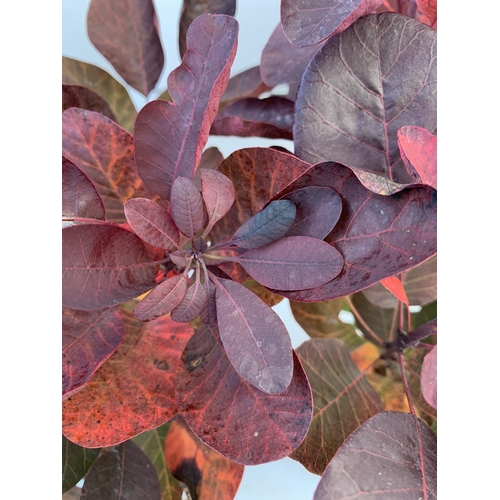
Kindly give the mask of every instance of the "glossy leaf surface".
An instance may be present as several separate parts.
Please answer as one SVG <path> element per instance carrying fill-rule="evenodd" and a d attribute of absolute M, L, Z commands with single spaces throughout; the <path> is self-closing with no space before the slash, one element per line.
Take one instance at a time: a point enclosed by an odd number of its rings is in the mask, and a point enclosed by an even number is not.
<path fill-rule="evenodd" d="M 284 391 L 289 385 L 292 378 L 293 364 L 291 340 L 287 330 L 281 319 L 270 307 L 244 286 L 231 280 L 219 279 L 214 282 L 216 290 L 217 321 L 221 339 L 226 353 L 234 368 L 242 378 L 265 393 L 274 394 Z"/>
<path fill-rule="evenodd" d="M 423 422 L 410 414 L 397 412 L 384 412 L 376 415 L 366 422 L 352 433 L 340 448 L 326 469 L 314 495 L 314 500 L 344 500 L 358 496 L 368 500 L 374 500 L 396 498 L 400 500 L 412 500 L 420 498 L 436 499 L 437 442 L 435 433 Z"/>
<path fill-rule="evenodd" d="M 425 356 L 422 366 L 421 378 L 422 390 L 423 395 L 428 404 L 437 409 L 437 345 Z"/>
<path fill-rule="evenodd" d="M 63 307 L 62 324 L 62 393 L 63 397 L 71 395 L 86 384 L 95 372 L 114 351 L 122 341 L 125 334 L 120 312 L 116 307 L 107 308 L 96 311 L 79 311 Z"/>
<path fill-rule="evenodd" d="M 91 90 L 89 88 L 77 85 L 68 85 L 62 84 L 62 112 L 72 107 L 75 107 L 100 113 L 116 122 L 116 118 L 106 101 L 97 94 Z"/>
<path fill-rule="evenodd" d="M 203 169 L 199 169 L 201 179 L 202 193 L 208 216 L 208 222 L 207 227 L 210 228 L 228 212 L 235 200 L 235 191 L 234 186 L 230 179 L 223 174 L 215 170 Z"/>
<path fill-rule="evenodd" d="M 68 491 L 84 477 L 91 466 L 100 454 L 101 449 L 89 449 L 78 446 L 62 436 L 62 492 Z"/>
<path fill-rule="evenodd" d="M 142 197 L 145 193 L 141 181 L 138 176 L 134 161 L 133 138 L 128 132 L 101 114 L 75 108 L 67 109 L 62 115 L 63 121 L 63 155 L 81 169 L 92 181 L 102 198 L 105 206 L 108 220 L 119 222 L 124 222 L 123 203 L 133 197 Z"/>
<path fill-rule="evenodd" d="M 148 264 L 150 260 L 148 252 L 141 240 L 134 234 L 124 229 L 107 225 L 77 225 L 63 229 L 62 238 L 62 294 L 64 306 L 84 310 L 94 310 L 113 305 L 135 298 L 153 287 L 155 283 L 155 275 L 154 266 Z"/>
<path fill-rule="evenodd" d="M 154 467 L 147 455 L 132 441 L 128 441 L 103 453 L 94 463 L 89 471 L 82 488 L 81 500 L 108 500 L 112 499 L 127 500 L 161 500 L 160 484 Z"/>
<path fill-rule="evenodd" d="M 91 0 L 87 16 L 87 28 L 89 39 L 98 51 L 107 59 L 122 78 L 132 87 L 147 96 L 156 85 L 164 65 L 164 55 L 158 31 L 158 23 L 153 0 Z"/>
<path fill-rule="evenodd" d="M 179 177 L 173 182 L 171 197 L 171 211 L 173 219 L 176 225 L 182 233 L 191 238 L 197 234 L 203 226 L 205 218 L 205 214 L 201 194 L 191 180 L 183 177 Z"/>
<path fill-rule="evenodd" d="M 313 393 L 314 403 L 314 413 L 310 428 L 303 443 L 293 453 L 291 457 L 297 460 L 311 472 L 321 475 L 332 457 L 348 436 L 353 431 L 369 418 L 384 409 L 380 398 L 350 358 L 349 351 L 340 340 L 333 338 L 315 338 L 301 344 L 296 352 L 306 372 Z"/>
<path fill-rule="evenodd" d="M 134 141 L 138 171 L 146 186 L 153 192 L 169 201 L 172 184 L 177 177 L 192 178 L 198 165 L 209 134 L 210 128 L 217 112 L 220 98 L 226 87 L 237 44 L 238 24 L 234 18 L 223 15 L 214 15 L 206 14 L 196 18 L 191 25 L 187 34 L 188 49 L 180 66 L 168 76 L 168 90 L 174 102 L 157 100 L 149 103 L 139 112 L 134 129 Z"/>
<path fill-rule="evenodd" d="M 231 461 L 210 448 L 198 438 L 180 418 L 176 417 L 172 422 L 165 443 L 165 454 L 168 466 L 174 476 L 188 486 L 191 496 L 193 500 L 233 500 L 240 484 L 243 474 L 244 466 Z"/>
<path fill-rule="evenodd" d="M 235 75 L 229 79 L 227 87 L 221 99 L 219 110 L 220 111 L 233 102 L 237 100 L 249 97 L 257 97 L 263 93 L 272 89 L 262 81 L 261 74 L 259 65 L 249 69 Z"/>
<path fill-rule="evenodd" d="M 159 427 L 172 418 L 177 412 L 174 393 L 174 374 L 182 352 L 193 331 L 189 324 L 179 324 L 166 317 L 145 324 L 138 321 L 128 312 L 123 311 L 123 319 L 126 332 L 124 340 L 110 358 L 100 367 L 86 387 L 71 397 L 63 403 L 63 434 L 74 443 L 91 448 L 115 445 L 148 430 Z"/>
<path fill-rule="evenodd" d="M 418 21 L 398 14 L 385 13 L 376 15 L 365 16 L 339 35 L 330 38 L 312 60 L 305 73 L 296 100 L 293 131 L 296 156 L 308 162 L 335 161 L 388 179 L 401 184 L 408 184 L 412 182 L 400 156 L 397 140 L 397 132 L 402 126 L 411 125 L 422 127 L 432 132 L 436 131 L 436 32 Z"/>
<path fill-rule="evenodd" d="M 306 433 L 312 417 L 312 397 L 306 376 L 295 353 L 292 383 L 283 393 L 276 395 L 269 395 L 255 388 L 239 377 L 224 352 L 217 330 L 213 327 L 202 325 L 187 344 L 178 367 L 176 381 L 176 391 L 179 411 L 190 428 L 208 445 L 231 460 L 246 465 L 255 465 L 281 459 L 289 455 L 300 444 Z"/>

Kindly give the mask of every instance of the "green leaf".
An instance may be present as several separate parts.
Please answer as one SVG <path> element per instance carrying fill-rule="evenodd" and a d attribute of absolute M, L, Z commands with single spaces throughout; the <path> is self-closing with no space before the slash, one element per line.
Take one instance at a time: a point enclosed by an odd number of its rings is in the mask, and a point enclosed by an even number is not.
<path fill-rule="evenodd" d="M 99 448 L 90 449 L 81 447 L 73 443 L 63 436 L 62 437 L 62 493 L 69 490 L 79 482 L 86 474 L 90 467 L 100 454 L 101 449 Z"/>

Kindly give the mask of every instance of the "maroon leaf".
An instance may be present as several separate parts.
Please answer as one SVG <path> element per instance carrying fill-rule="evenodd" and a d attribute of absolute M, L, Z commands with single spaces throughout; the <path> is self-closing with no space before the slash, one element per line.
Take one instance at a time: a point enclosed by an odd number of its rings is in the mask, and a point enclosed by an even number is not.
<path fill-rule="evenodd" d="M 116 349 L 123 339 L 125 333 L 120 313 L 116 307 L 107 308 L 96 311 L 78 311 L 63 307 L 62 324 L 62 397 L 68 397 L 86 384 L 95 372 Z"/>
<path fill-rule="evenodd" d="M 216 291 L 215 286 L 209 279 L 205 279 L 204 286 L 207 297 L 207 301 L 204 308 L 200 313 L 200 316 L 203 322 L 207 324 L 211 324 L 215 322 L 217 318 L 216 301 Z"/>
<path fill-rule="evenodd" d="M 253 278 L 264 286 L 280 290 L 303 290 L 320 286 L 330 281 L 340 273 L 344 264 L 341 254 L 332 246 L 322 240 L 305 236 L 287 236 L 265 246 L 249 250 L 239 257 L 238 261 Z"/>
<path fill-rule="evenodd" d="M 191 238 L 197 234 L 203 226 L 205 215 L 202 198 L 195 185 L 188 179 L 183 177 L 179 177 L 173 182 L 171 197 L 171 210 L 173 219 L 176 225 L 182 233 Z"/>
<path fill-rule="evenodd" d="M 422 366 L 421 377 L 422 394 L 428 404 L 437 409 L 437 345 L 425 356 Z"/>
<path fill-rule="evenodd" d="M 250 98 L 241 99 L 226 107 L 217 116 L 211 127 L 210 134 L 215 135 L 247 137 L 261 137 L 277 139 L 293 139 L 292 132 L 294 104 L 291 100 L 278 96 L 272 96 L 264 99 Z"/>
<path fill-rule="evenodd" d="M 200 171 L 210 169 L 215 169 L 224 159 L 223 155 L 217 147 L 210 147 L 204 151 L 201 157 L 199 165 L 192 179 L 193 182 L 197 188 L 197 189 L 201 190 L 201 186 Z"/>
<path fill-rule="evenodd" d="M 160 482 L 153 464 L 147 455 L 132 441 L 128 441 L 104 453 L 94 462 L 85 479 L 80 499 L 91 500 L 108 500 L 112 499 L 143 500 L 161 500 Z"/>
<path fill-rule="evenodd" d="M 291 201 L 287 200 L 279 200 L 271 203 L 264 209 L 247 221 L 236 231 L 231 240 L 231 242 L 242 248 L 249 249 L 260 247 L 276 240 L 285 235 L 293 223 L 295 218 L 296 210 L 295 204 Z"/>
<path fill-rule="evenodd" d="M 363 187 L 352 170 L 338 163 L 326 162 L 312 167 L 283 191 L 276 196 L 278 199 L 295 190 L 308 186 L 320 186 L 329 187 L 338 193 L 342 200 L 343 209 L 339 221 L 325 240 L 340 252 L 345 262 L 344 267 L 336 279 L 318 288 L 283 294 L 292 300 L 310 302 L 331 299 L 347 295 L 370 286 L 384 278 L 407 270 L 428 259 L 436 253 L 436 216 L 437 208 L 436 191 L 429 187 L 418 187 L 408 188 L 390 196 L 377 195 Z"/>
<path fill-rule="evenodd" d="M 188 289 L 181 303 L 177 307 L 172 310 L 171 315 L 172 320 L 178 322 L 188 322 L 193 320 L 198 317 L 208 302 L 208 298 L 206 289 L 197 279 Z"/>
<path fill-rule="evenodd" d="M 134 234 L 122 228 L 105 225 L 79 225 L 65 228 L 62 234 L 63 251 L 62 256 L 62 285 L 63 305 L 74 309 L 94 310 L 128 301 L 144 293 L 155 285 L 155 274 L 154 265 L 151 265 L 148 252 L 141 240 Z"/>
<path fill-rule="evenodd" d="M 400 14 L 385 13 L 376 15 L 365 16 L 339 35 L 329 39 L 313 59 L 305 72 L 296 100 L 293 132 L 296 155 L 307 162 L 336 161 L 405 185 L 412 182 L 401 159 L 397 142 L 397 131 L 404 125 L 415 125 L 436 132 L 436 32 L 418 21 Z"/>
<path fill-rule="evenodd" d="M 384 0 L 310 0 L 307 4 L 299 0 L 281 0 L 281 19 L 284 33 L 290 42 L 298 47 L 314 45 L 324 40 L 328 37 L 344 30 L 362 16 L 374 11 Z"/>
<path fill-rule="evenodd" d="M 260 68 L 258 65 L 247 70 L 235 75 L 229 79 L 226 90 L 221 98 L 219 109 L 219 111 L 228 105 L 237 100 L 249 97 L 257 97 L 266 92 L 272 89 L 262 81 Z"/>
<path fill-rule="evenodd" d="M 437 141 L 436 137 L 425 129 L 413 126 L 405 126 L 398 130 L 397 137 L 401 156 L 405 164 L 409 174 L 415 183 L 421 182 L 429 185 L 437 189 Z"/>
<path fill-rule="evenodd" d="M 63 155 L 81 169 L 92 181 L 102 198 L 105 206 L 108 220 L 119 222 L 124 222 L 123 203 L 133 197 L 139 197 L 145 194 L 141 180 L 138 176 L 134 161 L 133 142 L 132 135 L 112 121 L 100 114 L 76 108 L 70 108 L 63 113 Z"/>
<path fill-rule="evenodd" d="M 76 217 L 92 219 L 105 220 L 105 211 L 102 199 L 96 189 L 91 180 L 73 163 L 63 156 L 62 159 L 62 215 L 63 219 L 71 220 Z"/>
<path fill-rule="evenodd" d="M 216 327 L 202 325 L 187 344 L 177 369 L 176 390 L 179 411 L 189 426 L 206 444 L 233 461 L 247 465 L 256 465 L 281 459 L 289 455 L 302 441 L 309 427 L 312 415 L 312 396 L 306 376 L 296 355 L 293 352 L 294 368 L 292 381 L 284 393 L 277 395 L 270 395 L 262 392 L 240 378 L 225 354 Z"/>
<path fill-rule="evenodd" d="M 310 186 L 305 188 L 294 191 L 284 196 L 283 198 L 291 201 L 296 205 L 296 214 L 294 222 L 286 234 L 288 236 L 308 236 L 320 239 L 325 238 L 331 231 L 338 221 L 340 217 L 342 209 L 342 203 L 341 199 L 337 193 L 329 188 Z"/>
<path fill-rule="evenodd" d="M 245 380 L 259 389 L 269 394 L 280 393 L 288 387 L 292 378 L 293 365 L 291 341 L 287 329 L 277 314 L 259 298 L 244 286 L 231 280 L 220 279 L 214 282 L 216 294 L 217 320 L 221 339 L 226 353 L 237 373 Z"/>
<path fill-rule="evenodd" d="M 180 234 L 170 214 L 163 208 L 156 203 L 146 198 L 135 198 L 125 203 L 124 209 L 127 220 L 135 233 L 143 240 L 151 245 L 171 251 L 179 247 L 180 239 Z"/>
<path fill-rule="evenodd" d="M 388 411 L 377 414 L 362 425 L 349 436 L 328 465 L 319 483 L 313 500 L 344 500 L 361 497 L 367 500 L 389 499 L 410 500 L 421 498 L 436 499 L 437 481 L 437 442 L 435 433 L 423 422 L 410 414 Z"/>
<path fill-rule="evenodd" d="M 323 44 L 318 44 L 308 47 L 299 48 L 291 44 L 284 34 L 282 24 L 279 23 L 270 38 L 262 53 L 260 67 L 260 73 L 264 82 L 270 86 L 275 86 L 281 84 L 296 84 L 300 83 L 303 73 L 311 60 Z"/>
<path fill-rule="evenodd" d="M 236 0 L 184 0 L 179 23 L 179 52 L 182 59 L 187 49 L 186 38 L 186 34 L 194 19 L 203 14 L 224 14 L 230 16 L 234 16 L 236 8 Z"/>
<path fill-rule="evenodd" d="M 151 321 L 159 317 L 169 313 L 181 303 L 186 293 L 187 285 L 187 278 L 183 275 L 176 275 L 164 281 L 151 291 L 134 309 L 134 316 L 141 321 Z"/>
<path fill-rule="evenodd" d="M 117 121 L 115 116 L 108 104 L 103 98 L 88 88 L 78 85 L 66 85 L 62 84 L 62 112 L 72 107 L 75 107 L 101 113 L 115 122 Z"/>
<path fill-rule="evenodd" d="M 172 253 L 169 254 L 169 257 L 173 263 L 181 267 L 186 267 L 191 260 L 191 259 L 185 251 L 181 250 L 182 251 L 176 251 Z"/>
<path fill-rule="evenodd" d="M 223 15 L 214 15 L 206 14 L 196 18 L 191 25 L 187 34 L 188 49 L 180 66 L 168 76 L 168 90 L 174 102 L 157 100 L 149 103 L 140 111 L 135 122 L 134 135 L 137 169 L 146 186 L 165 199 L 170 199 L 171 186 L 177 177 L 192 178 L 199 163 L 202 152 L 207 141 L 211 125 L 216 115 L 220 98 L 227 85 L 231 66 L 235 56 L 237 44 L 238 24 L 234 18 Z"/>
<path fill-rule="evenodd" d="M 164 61 L 164 55 L 158 31 L 158 24 L 153 0 L 92 0 L 87 14 L 87 27 L 89 39 L 99 52 L 106 58 L 125 81 L 132 87 L 147 96 L 155 86 L 163 69 Z"/>

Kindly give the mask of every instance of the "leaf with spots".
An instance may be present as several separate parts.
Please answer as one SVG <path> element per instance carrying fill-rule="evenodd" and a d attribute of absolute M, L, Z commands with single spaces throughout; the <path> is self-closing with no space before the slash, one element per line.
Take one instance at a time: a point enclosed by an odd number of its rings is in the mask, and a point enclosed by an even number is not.
<path fill-rule="evenodd" d="M 63 493 L 69 490 L 79 482 L 84 477 L 91 466 L 100 454 L 101 449 L 89 449 L 78 446 L 62 436 L 62 493 Z"/>
<path fill-rule="evenodd" d="M 435 433 L 423 422 L 411 414 L 396 412 L 383 412 L 374 416 L 359 427 L 347 438 L 328 465 L 315 491 L 314 500 L 347 500 L 360 495 L 367 500 L 396 498 L 400 500 L 423 498 L 433 500 L 437 499 L 437 439 Z"/>
<path fill-rule="evenodd" d="M 78 392 L 63 403 L 63 433 L 71 441 L 81 446 L 92 448 L 116 445 L 145 431 L 159 427 L 171 419 L 177 412 L 177 406 L 175 401 L 174 376 L 178 362 L 186 344 L 193 332 L 189 324 L 179 324 L 166 317 L 147 323 L 142 323 L 135 319 L 130 312 L 123 310 L 122 315 L 125 331 L 125 338 L 113 355 L 99 368 L 85 388 Z"/>
<path fill-rule="evenodd" d="M 112 120 L 116 122 L 116 117 L 105 100 L 87 87 L 76 85 L 68 85 L 62 84 L 62 111 L 74 107 L 100 113 Z"/>
<path fill-rule="evenodd" d="M 200 230 L 203 226 L 205 219 L 205 214 L 201 194 L 191 180 L 183 177 L 178 177 L 173 183 L 171 195 L 171 212 L 175 224 L 183 234 L 192 239 Z"/>
<path fill-rule="evenodd" d="M 273 461 L 286 457 L 299 446 L 309 427 L 312 415 L 312 396 L 308 381 L 297 356 L 293 352 L 294 364 L 292 380 L 287 389 L 280 394 L 270 395 L 259 390 L 242 379 L 236 372 L 225 353 L 216 326 L 201 325 L 188 343 L 178 366 L 176 380 L 176 392 L 179 411 L 186 422 L 199 438 L 216 451 L 233 461 L 246 465 L 256 465 Z"/>
<path fill-rule="evenodd" d="M 384 409 L 380 398 L 350 358 L 349 351 L 340 340 L 333 338 L 314 338 L 300 345 L 296 352 L 305 370 L 313 393 L 314 403 L 314 410 L 312 422 L 305 439 L 291 457 L 298 461 L 311 472 L 321 475 L 328 463 L 350 433 L 375 414 Z"/>
<path fill-rule="evenodd" d="M 192 500 L 233 500 L 240 484 L 244 470 L 244 466 L 231 461 L 206 445 L 193 433 L 178 415 L 171 423 L 165 442 L 165 455 L 168 466 L 176 478 L 188 487 Z"/>

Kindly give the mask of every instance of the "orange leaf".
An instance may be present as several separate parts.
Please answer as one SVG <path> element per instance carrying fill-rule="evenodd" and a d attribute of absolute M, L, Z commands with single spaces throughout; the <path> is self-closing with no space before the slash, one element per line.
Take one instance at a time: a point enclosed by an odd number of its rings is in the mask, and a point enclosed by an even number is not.
<path fill-rule="evenodd" d="M 381 284 L 399 300 L 409 307 L 409 302 L 406 293 L 402 284 L 400 280 L 395 276 L 391 276 L 380 281 Z"/>

